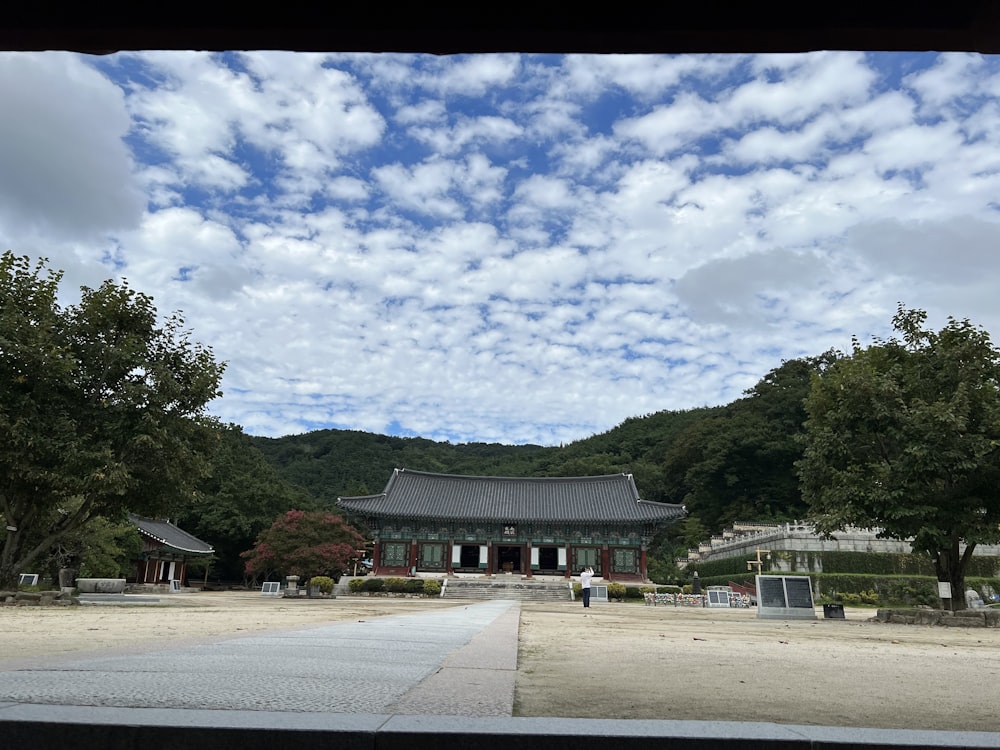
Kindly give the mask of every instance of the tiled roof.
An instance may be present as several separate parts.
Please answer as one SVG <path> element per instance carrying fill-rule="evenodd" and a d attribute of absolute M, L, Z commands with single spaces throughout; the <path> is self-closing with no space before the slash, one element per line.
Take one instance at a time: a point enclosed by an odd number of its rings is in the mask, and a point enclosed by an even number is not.
<path fill-rule="evenodd" d="M 653 523 L 679 519 L 686 515 L 683 506 L 640 500 L 632 475 L 622 474 L 584 477 L 526 478 L 466 476 L 428 473 L 396 468 L 383 493 L 377 495 L 338 498 L 338 504 L 345 509 L 369 517 L 403 517 L 427 520 L 458 520 L 496 522 L 598 522 Z"/>
<path fill-rule="evenodd" d="M 190 554 L 208 554 L 214 552 L 213 547 L 176 526 L 168 521 L 152 519 L 130 514 L 129 519 L 137 527 L 141 534 L 151 538 L 177 551 Z"/>

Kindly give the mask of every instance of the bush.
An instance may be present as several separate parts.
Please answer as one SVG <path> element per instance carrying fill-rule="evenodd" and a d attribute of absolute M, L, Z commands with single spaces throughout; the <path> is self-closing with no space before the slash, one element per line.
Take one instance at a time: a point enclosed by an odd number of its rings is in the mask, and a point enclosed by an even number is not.
<path fill-rule="evenodd" d="M 869 590 L 864 592 L 854 593 L 841 593 L 836 595 L 836 600 L 841 603 L 850 606 L 855 606 L 862 605 L 873 606 L 879 604 L 879 595 L 873 590 Z"/>
<path fill-rule="evenodd" d="M 607 584 L 607 592 L 609 600 L 623 601 L 626 595 L 626 586 L 620 583 L 612 582 Z"/>
<path fill-rule="evenodd" d="M 441 585 L 437 580 L 431 579 L 427 579 L 423 581 L 422 586 L 423 594 L 429 596 L 439 596 L 442 589 Z"/>
<path fill-rule="evenodd" d="M 655 588 L 646 586 L 647 587 L 625 587 L 625 599 L 644 599 L 644 593 L 653 593 L 654 589 Z"/>
<path fill-rule="evenodd" d="M 405 579 L 404 592 L 408 594 L 423 594 L 424 590 L 424 579 L 420 578 Z"/>
<path fill-rule="evenodd" d="M 349 582 L 348 586 L 351 593 L 359 593 L 365 590 L 364 588 L 365 582 L 369 579 L 365 578 L 352 578 Z"/>
<path fill-rule="evenodd" d="M 363 584 L 361 590 L 365 592 L 379 592 L 383 591 L 385 582 L 382 578 L 366 578 L 361 580 L 363 580 Z"/>
<path fill-rule="evenodd" d="M 406 591 L 407 579 L 399 577 L 392 577 L 384 579 L 384 590 L 391 593 L 402 593 Z"/>
<path fill-rule="evenodd" d="M 327 595 L 331 594 L 334 587 L 334 583 L 333 579 L 327 576 L 317 576 L 310 579 L 309 584 L 314 589 L 318 589 L 322 594 Z"/>

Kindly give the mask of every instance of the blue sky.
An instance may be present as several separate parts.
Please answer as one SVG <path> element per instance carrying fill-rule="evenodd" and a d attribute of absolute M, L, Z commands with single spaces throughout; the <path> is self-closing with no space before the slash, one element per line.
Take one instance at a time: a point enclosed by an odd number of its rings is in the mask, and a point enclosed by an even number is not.
<path fill-rule="evenodd" d="M 276 436 L 330 427 L 453 441 L 558 444 L 605 431 L 632 415 L 728 403 L 785 359 L 849 348 L 851 336 L 885 335 L 898 302 L 926 309 L 935 328 L 953 316 L 999 331 L 1000 59 L 972 54 L 823 53 L 772 55 L 462 55 L 142 52 L 97 57 L 50 52 L 0 54 L 0 245 L 66 270 L 67 290 L 116 277 L 153 296 L 161 314 L 181 310 L 195 335 L 229 365 L 213 414 L 254 434 Z"/>

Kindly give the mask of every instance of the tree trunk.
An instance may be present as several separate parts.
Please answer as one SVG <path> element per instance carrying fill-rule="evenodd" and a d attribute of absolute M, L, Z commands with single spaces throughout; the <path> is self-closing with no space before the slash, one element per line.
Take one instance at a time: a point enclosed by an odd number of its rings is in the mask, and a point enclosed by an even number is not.
<path fill-rule="evenodd" d="M 20 552 L 20 542 L 17 531 L 12 531 L 8 529 L 4 541 L 3 547 L 0 551 L 0 590 L 16 590 L 18 586 L 21 563 L 17 558 Z"/>
<path fill-rule="evenodd" d="M 960 552 L 959 541 L 955 538 L 949 548 L 936 550 L 934 559 L 935 571 L 939 583 L 949 583 L 951 590 L 951 599 L 941 597 L 942 609 L 955 611 L 967 608 L 965 593 L 965 572 L 969 561 L 975 548 L 975 544 L 968 545 L 964 552 Z"/>

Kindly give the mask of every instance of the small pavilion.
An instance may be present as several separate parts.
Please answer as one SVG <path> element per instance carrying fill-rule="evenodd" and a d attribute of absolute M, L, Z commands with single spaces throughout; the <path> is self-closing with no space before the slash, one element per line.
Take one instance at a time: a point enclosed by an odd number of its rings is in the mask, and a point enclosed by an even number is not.
<path fill-rule="evenodd" d="M 365 522 L 374 537 L 373 574 L 382 576 L 441 575 L 448 576 L 518 574 L 523 577 L 552 576 L 567 578 L 588 566 L 607 581 L 647 581 L 647 548 L 658 527 L 685 517 L 684 506 L 641 500 L 631 474 L 578 477 L 497 477 L 453 475 L 396 469 L 381 494 L 338 498 L 340 508 Z"/>
<path fill-rule="evenodd" d="M 166 520 L 153 519 L 130 514 L 129 519 L 138 529 L 142 543 L 142 550 L 139 558 L 136 562 L 134 582 L 140 584 L 168 584 L 176 579 L 184 587 L 186 578 L 186 566 L 189 560 L 213 554 L 213 547 Z"/>

